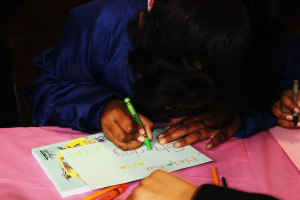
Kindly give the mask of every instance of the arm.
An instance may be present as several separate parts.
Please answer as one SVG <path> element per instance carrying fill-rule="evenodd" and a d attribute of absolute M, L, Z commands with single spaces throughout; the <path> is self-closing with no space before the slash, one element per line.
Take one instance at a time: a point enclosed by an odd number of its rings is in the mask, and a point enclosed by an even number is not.
<path fill-rule="evenodd" d="M 128 1 L 95 1 L 81 7 L 75 8 L 71 13 L 70 19 L 66 23 L 62 37 L 56 47 L 35 56 L 33 60 L 39 74 L 37 78 L 28 90 L 27 88 L 26 94 L 33 104 L 33 123 L 37 126 L 54 125 L 58 126 L 71 127 L 80 131 L 93 133 L 100 130 L 100 115 L 102 110 L 107 103 L 113 99 L 118 98 L 122 99 L 130 94 L 130 87 L 136 78 L 136 75 L 130 72 L 127 67 L 127 52 L 131 49 L 133 44 L 126 30 L 128 22 L 137 19 L 138 9 L 132 9 Z"/>
<path fill-rule="evenodd" d="M 281 126 L 288 128 L 300 128 L 299 120 L 297 126 L 294 126 L 292 112 L 295 112 L 299 114 L 300 106 L 299 102 L 300 98 L 299 93 L 295 104 L 292 99 L 292 94 L 293 80 L 300 80 L 300 39 L 289 33 L 284 32 L 282 35 L 283 39 L 278 42 L 281 48 L 278 48 L 275 53 L 276 63 L 278 63 L 277 68 L 278 90 L 279 97 L 277 101 L 273 104 L 272 108 L 272 112 L 277 119 L 277 123 Z"/>
<path fill-rule="evenodd" d="M 74 83 L 67 81 L 65 81 L 51 75 L 41 72 L 29 90 L 29 98 L 31 98 L 33 102 L 33 124 L 36 126 L 55 126 L 68 127 L 85 132 L 93 133 L 100 131 L 100 114 L 105 104 L 113 98 L 118 98 L 118 94 L 114 91 L 103 86 L 97 86 L 90 83 Z"/>
<path fill-rule="evenodd" d="M 290 114 L 294 108 L 300 108 L 299 106 L 295 105 L 292 101 L 291 89 L 293 85 L 293 80 L 300 80 L 300 39 L 289 33 L 284 30 L 278 33 L 276 43 L 275 45 L 276 47 L 274 54 L 274 61 L 276 83 L 275 87 L 276 87 L 278 97 L 278 101 L 273 105 L 271 109 L 272 113 L 265 113 L 253 107 L 244 112 L 241 117 L 242 124 L 242 128 L 234 135 L 237 137 L 244 138 L 254 134 L 272 127 L 278 124 L 284 127 L 295 128 L 293 124 L 292 119 Z M 298 99 L 300 98 L 298 94 Z"/>

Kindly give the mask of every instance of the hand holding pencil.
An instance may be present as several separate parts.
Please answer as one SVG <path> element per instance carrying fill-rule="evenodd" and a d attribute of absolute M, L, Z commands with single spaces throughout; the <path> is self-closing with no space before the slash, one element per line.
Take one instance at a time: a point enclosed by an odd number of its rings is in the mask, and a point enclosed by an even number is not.
<path fill-rule="evenodd" d="M 104 108 L 100 117 L 100 124 L 103 132 L 107 139 L 113 143 L 119 148 L 125 151 L 130 150 L 136 149 L 143 145 L 145 139 L 145 132 L 151 141 L 152 138 L 152 130 L 154 126 L 153 122 L 146 117 L 138 113 L 139 118 L 143 125 L 143 127 L 133 120 L 123 100 L 116 99 L 107 103 Z"/>
<path fill-rule="evenodd" d="M 300 128 L 300 124 L 298 114 L 299 116 L 300 110 L 300 106 L 299 108 L 300 102 L 299 88 L 299 84 L 298 80 L 294 80 L 292 85 L 291 86 L 292 89 L 290 89 L 283 91 L 279 100 L 274 103 L 271 110 L 273 114 L 277 117 L 277 122 L 280 126 L 288 128 Z"/>
<path fill-rule="evenodd" d="M 139 124 L 143 129 L 141 129 L 139 130 L 144 130 L 145 127 L 144 126 L 141 120 L 140 119 L 138 114 L 133 106 L 131 101 L 130 98 L 125 98 L 124 101 L 129 112 L 133 120 Z M 143 139 L 145 144 L 149 150 L 152 150 L 151 143 L 145 131 L 144 135 L 144 139 Z"/>

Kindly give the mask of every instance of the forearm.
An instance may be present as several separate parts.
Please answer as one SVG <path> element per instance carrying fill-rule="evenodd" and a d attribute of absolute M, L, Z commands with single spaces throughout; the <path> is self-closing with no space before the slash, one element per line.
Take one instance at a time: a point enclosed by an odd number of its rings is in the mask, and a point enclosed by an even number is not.
<path fill-rule="evenodd" d="M 48 75 L 36 80 L 32 86 L 25 92 L 33 105 L 33 124 L 36 126 L 48 126 L 52 125 L 57 126 L 68 127 L 85 132 L 92 133 L 100 131 L 100 115 L 104 106 L 105 106 L 108 101 L 115 98 L 123 98 L 123 96 L 117 92 L 103 86 L 84 83 L 72 83 L 65 81 L 61 81 Z"/>

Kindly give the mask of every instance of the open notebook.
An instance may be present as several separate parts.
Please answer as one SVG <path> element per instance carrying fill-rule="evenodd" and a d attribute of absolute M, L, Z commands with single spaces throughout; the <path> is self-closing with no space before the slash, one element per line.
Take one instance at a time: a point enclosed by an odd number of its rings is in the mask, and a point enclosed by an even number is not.
<path fill-rule="evenodd" d="M 213 161 L 195 149 L 191 145 L 177 149 L 173 148 L 173 143 L 162 145 L 158 144 L 156 140 L 152 141 L 153 150 L 149 151 L 145 145 L 133 151 L 123 151 L 107 140 L 101 132 L 93 135 L 59 143 L 49 145 L 32 149 L 32 153 L 38 162 L 59 192 L 62 197 L 66 197 L 96 189 L 133 181 L 138 180 L 147 176 L 157 169 L 162 169 L 170 172 L 194 166 Z M 155 137 L 167 128 L 154 129 L 153 135 Z"/>
<path fill-rule="evenodd" d="M 83 181 L 72 175 L 71 171 L 66 162 L 65 163 L 58 154 L 59 150 L 64 149 L 68 146 L 69 147 L 81 145 L 86 145 L 93 142 L 104 141 L 105 139 L 103 133 L 99 133 L 85 137 L 78 138 L 74 140 L 70 140 L 62 142 L 36 148 L 32 149 L 32 153 L 35 158 L 41 167 L 54 185 L 57 190 L 63 198 L 73 195 L 78 194 L 89 191 L 92 189 Z"/>
<path fill-rule="evenodd" d="M 139 180 L 150 175 L 154 170 L 161 169 L 170 172 L 194 166 L 212 161 L 212 160 L 189 145 L 181 148 L 174 148 L 172 143 L 164 145 L 158 144 L 155 138 L 151 143 L 153 150 L 148 150 L 146 146 L 144 145 L 135 150 L 129 151 L 123 151 L 115 146 L 109 141 L 82 146 L 61 150 L 60 152 L 64 158 L 68 163 L 78 174 L 93 190 L 119 184 L 127 183 L 132 181 Z M 154 138 L 165 129 L 156 129 L 153 133 Z"/>

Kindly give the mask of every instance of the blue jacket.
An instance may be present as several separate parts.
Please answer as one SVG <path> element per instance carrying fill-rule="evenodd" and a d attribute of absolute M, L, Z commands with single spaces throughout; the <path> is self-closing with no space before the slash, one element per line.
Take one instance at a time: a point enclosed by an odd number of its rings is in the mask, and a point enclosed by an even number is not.
<path fill-rule="evenodd" d="M 34 57 L 33 61 L 38 73 L 37 78 L 26 91 L 26 95 L 33 105 L 33 125 L 38 126 L 55 126 L 70 127 L 74 129 L 89 133 L 101 132 L 100 121 L 101 112 L 107 102 L 114 98 L 119 98 L 132 97 L 131 86 L 137 79 L 137 74 L 131 71 L 127 59 L 128 51 L 133 49 L 137 41 L 137 28 L 139 11 L 147 11 L 147 0 L 97 0 L 76 8 L 71 11 L 70 17 L 65 25 L 62 37 L 55 47 L 38 54 Z M 242 126 L 235 136 L 243 138 L 276 125 L 276 118 L 266 113 L 262 113 L 254 107 L 251 107 L 241 115 Z M 300 79 L 300 74 L 299 57 L 288 60 L 282 60 L 285 71 L 289 67 L 294 67 Z M 289 81 L 294 79 L 295 72 L 292 77 L 288 77 L 280 82 L 287 87 L 292 85 Z M 297 46 L 292 44 L 290 48 L 293 52 L 295 47 L 299 56 L 299 41 Z M 147 110 L 138 110 L 147 116 Z M 297 59 L 298 65 L 294 66 L 294 59 Z M 276 52 L 280 55 L 280 51 Z M 279 58 L 277 62 L 281 62 Z"/>

